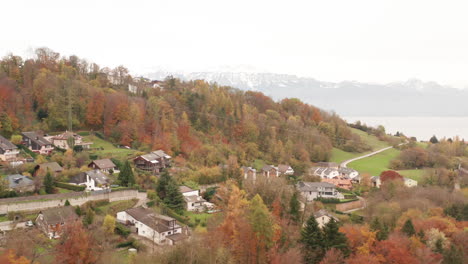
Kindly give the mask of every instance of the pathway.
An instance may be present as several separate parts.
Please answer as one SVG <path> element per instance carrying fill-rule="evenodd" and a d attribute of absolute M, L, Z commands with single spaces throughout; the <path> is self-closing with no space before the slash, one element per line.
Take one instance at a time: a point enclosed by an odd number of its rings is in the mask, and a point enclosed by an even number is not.
<path fill-rule="evenodd" d="M 369 157 L 382 152 L 392 148 L 394 147 L 390 146 L 370 153 L 351 159 L 345 161 L 340 164 L 341 167 L 346 168 L 348 163 L 365 158 Z"/>

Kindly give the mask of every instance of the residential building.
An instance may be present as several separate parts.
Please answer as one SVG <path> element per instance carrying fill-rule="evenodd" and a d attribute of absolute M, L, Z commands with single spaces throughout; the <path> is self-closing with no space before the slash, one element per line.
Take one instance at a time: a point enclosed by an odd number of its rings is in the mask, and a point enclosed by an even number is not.
<path fill-rule="evenodd" d="M 63 207 L 58 207 L 45 210 L 40 212 L 35 222 L 39 229 L 43 231 L 50 239 L 55 238 L 59 238 L 62 233 L 65 226 L 74 222 L 78 220 L 79 218 L 75 211 L 75 208 L 71 206 L 67 206 Z"/>
<path fill-rule="evenodd" d="M 359 172 L 353 169 L 340 167 L 340 168 L 319 167 L 312 167 L 309 172 L 313 175 L 318 176 L 322 178 L 328 178 L 330 179 L 338 177 L 348 178 L 352 179 L 358 176 L 359 176 Z"/>
<path fill-rule="evenodd" d="M 314 216 L 318 224 L 319 228 L 323 228 L 331 219 L 333 219 L 337 222 L 339 222 L 339 219 L 334 216 L 326 210 L 324 209 L 322 209 L 314 213 Z"/>
<path fill-rule="evenodd" d="M 43 155 L 49 155 L 54 149 L 54 147 L 51 142 L 44 137 L 42 133 L 36 132 L 22 132 L 22 142 L 27 148 L 36 153 Z"/>
<path fill-rule="evenodd" d="M 109 159 L 101 159 L 99 160 L 95 160 L 91 162 L 88 166 L 89 168 L 96 169 L 100 170 L 102 172 L 111 174 L 114 173 L 119 173 L 118 167 Z"/>
<path fill-rule="evenodd" d="M 19 152 L 18 148 L 12 143 L 8 140 L 2 136 L 0 134 L 0 161 L 14 161 L 18 158 Z"/>
<path fill-rule="evenodd" d="M 280 173 L 278 169 L 278 167 L 276 167 L 273 165 L 265 165 L 262 169 L 262 174 L 267 177 L 274 176 L 279 177 Z"/>
<path fill-rule="evenodd" d="M 380 176 L 372 176 L 371 179 L 371 183 L 373 187 L 380 188 L 382 184 L 382 182 L 380 178 Z M 418 182 L 412 179 L 411 179 L 404 177 L 403 180 L 404 185 L 407 187 L 413 187 L 417 186 Z"/>
<path fill-rule="evenodd" d="M 73 147 L 70 147 L 70 143 L 74 146 L 80 146 L 84 149 L 89 149 L 90 147 L 93 143 L 91 142 L 85 142 L 83 141 L 83 137 L 73 132 L 69 131 L 65 131 L 64 133 L 58 135 L 52 136 L 47 137 L 48 140 L 56 147 L 63 149 L 70 149 Z"/>
<path fill-rule="evenodd" d="M 179 189 L 183 196 L 186 203 L 186 207 L 187 211 L 199 211 L 199 212 L 203 211 L 209 207 L 212 207 L 212 204 L 207 202 L 204 198 L 199 195 L 199 190 L 194 190 L 186 186 L 180 186 Z"/>
<path fill-rule="evenodd" d="M 294 175 L 294 171 L 292 167 L 288 165 L 283 164 L 279 164 L 278 167 L 279 173 L 282 175 Z"/>
<path fill-rule="evenodd" d="M 176 220 L 168 216 L 157 214 L 150 209 L 139 207 L 133 208 L 123 211 L 117 213 L 117 221 L 124 224 L 133 226 L 137 234 L 150 240 L 159 245 L 174 245 L 180 241 L 188 238 L 188 231 L 183 229 L 177 222 Z"/>
<path fill-rule="evenodd" d="M 99 170 L 90 170 L 92 171 L 82 172 L 80 173 L 71 178 L 69 182 L 73 184 L 79 185 L 86 186 L 86 190 L 90 191 L 94 191 L 99 190 L 108 189 L 110 185 L 110 181 L 108 177 L 103 173 Z"/>
<path fill-rule="evenodd" d="M 33 180 L 23 175 L 17 174 L 13 174 L 15 175 L 9 175 L 7 176 L 8 184 L 8 188 L 11 190 L 22 193 L 23 192 L 30 192 L 34 191 L 35 187 L 34 182 Z"/>
<path fill-rule="evenodd" d="M 151 171 L 154 173 L 158 173 L 162 171 L 163 169 L 171 166 L 171 156 L 167 155 L 164 151 L 160 150 L 157 150 L 147 154 L 136 157 L 134 160 L 135 167 L 142 170 Z"/>
<path fill-rule="evenodd" d="M 240 169 L 242 169 L 242 172 L 244 176 L 244 179 L 250 178 L 251 179 L 256 180 L 256 169 L 255 169 L 251 167 L 248 167 L 244 166 Z"/>
<path fill-rule="evenodd" d="M 296 188 L 307 201 L 312 201 L 317 198 L 329 198 L 344 199 L 344 195 L 337 191 L 335 185 L 329 183 L 323 182 L 300 182 L 296 184 Z"/>
<path fill-rule="evenodd" d="M 36 165 L 34 169 L 34 176 L 36 176 L 40 169 L 41 170 L 45 172 L 50 171 L 53 175 L 55 177 L 63 171 L 63 168 L 56 162 L 47 162 L 49 163 L 44 163 Z"/>
<path fill-rule="evenodd" d="M 322 181 L 322 182 L 326 182 L 334 185 L 337 187 L 349 190 L 353 189 L 352 188 L 352 180 L 348 178 L 340 177 L 336 177 L 331 179 L 327 178 L 323 178 Z"/>

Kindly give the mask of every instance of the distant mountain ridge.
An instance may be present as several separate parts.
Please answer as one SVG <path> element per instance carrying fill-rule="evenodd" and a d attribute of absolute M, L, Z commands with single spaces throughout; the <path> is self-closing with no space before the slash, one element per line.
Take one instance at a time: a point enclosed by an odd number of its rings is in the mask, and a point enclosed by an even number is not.
<path fill-rule="evenodd" d="M 468 116 L 468 90 L 463 90 L 441 85 L 435 82 L 425 82 L 415 79 L 411 79 L 405 82 L 397 82 L 386 84 L 363 83 L 352 81 L 345 81 L 337 83 L 319 81 L 315 79 L 286 74 L 238 72 L 199 72 L 183 73 L 158 71 L 146 76 L 153 79 L 163 79 L 170 75 L 183 80 L 193 80 L 200 79 L 245 90 L 259 91 L 271 96 L 276 100 L 295 97 L 321 108 L 332 111 L 345 116 Z"/>

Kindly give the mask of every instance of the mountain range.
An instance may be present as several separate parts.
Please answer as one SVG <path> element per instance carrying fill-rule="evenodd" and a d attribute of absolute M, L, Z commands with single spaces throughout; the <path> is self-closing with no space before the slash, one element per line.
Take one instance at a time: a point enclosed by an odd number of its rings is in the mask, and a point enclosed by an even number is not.
<path fill-rule="evenodd" d="M 435 82 L 424 82 L 415 78 L 404 82 L 396 82 L 385 84 L 366 83 L 353 81 L 333 82 L 325 82 L 310 78 L 287 74 L 244 72 L 176 72 L 156 71 L 145 76 L 152 79 L 162 79 L 171 76 L 184 80 L 195 80 L 200 79 L 245 90 L 259 91 L 278 100 L 286 98 L 298 98 L 306 102 L 321 108 L 338 113 L 343 116 L 468 116 L 468 90 L 458 89 L 448 86 L 441 85 Z"/>

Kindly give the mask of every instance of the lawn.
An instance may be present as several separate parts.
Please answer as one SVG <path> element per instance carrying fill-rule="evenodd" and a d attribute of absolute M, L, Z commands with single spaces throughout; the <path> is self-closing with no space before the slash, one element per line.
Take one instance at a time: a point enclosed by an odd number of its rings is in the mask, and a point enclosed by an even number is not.
<path fill-rule="evenodd" d="M 381 172 L 386 170 L 390 170 L 389 166 L 391 161 L 399 155 L 400 151 L 392 148 L 367 158 L 362 159 L 349 163 L 348 167 L 356 170 L 362 173 L 368 173 L 374 176 L 379 176 Z"/>
<path fill-rule="evenodd" d="M 133 155 L 133 154 L 137 151 L 132 149 L 118 148 L 111 143 L 96 136 L 92 135 L 88 136 L 84 136 L 84 141 L 90 142 L 94 142 L 93 143 L 90 148 L 97 148 L 100 150 L 92 150 L 88 152 L 91 154 L 95 154 L 99 156 L 99 158 L 113 158 L 122 159 L 120 160 L 126 159 Z"/>
<path fill-rule="evenodd" d="M 422 176 L 424 175 L 425 171 L 424 169 L 414 169 L 412 170 L 402 170 L 398 171 L 402 176 L 415 180 L 419 182 L 421 182 Z"/>
<path fill-rule="evenodd" d="M 364 155 L 373 151 L 381 149 L 390 146 L 388 143 L 389 142 L 381 141 L 376 137 L 372 135 L 370 135 L 363 131 L 357 129 L 351 128 L 350 128 L 354 134 L 355 134 L 359 135 L 362 140 L 372 148 L 372 151 L 364 152 L 363 153 L 347 152 L 333 147 L 332 154 L 330 161 L 333 162 L 340 163 L 346 160 L 347 160 Z"/>
<path fill-rule="evenodd" d="M 115 201 L 102 206 L 97 207 L 96 210 L 99 214 L 104 215 L 108 214 L 113 215 L 120 211 L 124 211 L 125 210 L 133 207 L 137 202 L 137 201 L 132 199 L 132 200 Z"/>
<path fill-rule="evenodd" d="M 58 193 L 67 193 L 72 192 L 74 191 L 62 188 L 55 187 L 56 190 L 57 188 Z"/>
<path fill-rule="evenodd" d="M 186 214 L 190 219 L 190 224 L 195 227 L 196 227 L 195 230 L 202 232 L 206 231 L 206 226 L 208 218 L 212 217 L 212 214 L 205 213 L 201 213 L 187 212 Z"/>

